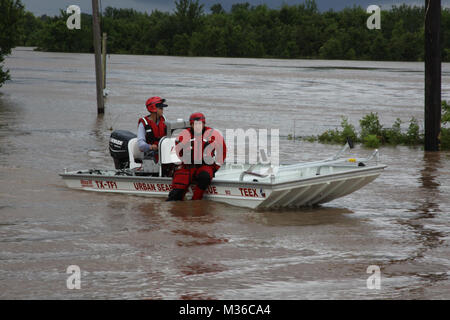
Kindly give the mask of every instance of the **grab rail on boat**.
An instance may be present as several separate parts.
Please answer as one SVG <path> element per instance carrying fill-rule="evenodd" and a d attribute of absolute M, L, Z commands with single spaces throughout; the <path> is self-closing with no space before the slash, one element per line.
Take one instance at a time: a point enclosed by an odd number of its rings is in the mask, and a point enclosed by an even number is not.
<path fill-rule="evenodd" d="M 373 159 L 374 157 L 375 159 L 375 161 L 378 166 L 379 158 L 379 150 L 377 149 L 375 149 L 373 153 L 366 159 L 365 160 L 365 161 L 369 161 Z"/>
<path fill-rule="evenodd" d="M 272 181 L 275 178 L 272 167 L 269 167 L 269 168 L 266 174 L 265 174 L 254 172 L 252 170 L 259 165 L 261 164 L 259 163 L 251 165 L 247 170 L 246 170 L 241 173 L 239 179 L 239 181 L 243 181 L 243 180 L 246 175 L 250 175 L 262 178 L 266 178 L 270 176 Z"/>
<path fill-rule="evenodd" d="M 346 145 L 333 157 L 325 160 L 305 163 L 299 163 L 290 165 L 278 166 L 275 168 L 275 172 L 284 172 L 289 170 L 305 168 L 306 167 L 317 167 L 316 175 L 320 175 L 323 166 L 342 165 L 344 160 L 339 158 L 347 149 L 353 147 L 351 141 L 347 141 Z M 260 163 L 251 165 L 247 170 L 241 172 L 240 176 L 239 181 L 243 181 L 243 180 L 246 175 L 250 175 L 262 178 L 266 178 L 270 176 L 272 180 L 275 178 L 274 172 L 274 168 L 270 165 L 267 174 L 263 174 L 252 171 L 259 165 L 265 165 Z M 358 164 L 370 161 L 375 158 L 376 166 L 379 162 L 379 150 L 375 149 L 373 153 L 367 158 L 355 159 Z"/>

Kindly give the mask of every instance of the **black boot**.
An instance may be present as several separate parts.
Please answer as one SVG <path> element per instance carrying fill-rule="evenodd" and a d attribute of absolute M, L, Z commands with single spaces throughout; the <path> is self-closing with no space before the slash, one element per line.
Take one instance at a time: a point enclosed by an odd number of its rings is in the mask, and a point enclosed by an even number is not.
<path fill-rule="evenodd" d="M 171 190 L 166 201 L 179 201 L 183 200 L 184 194 L 184 190 L 182 189 L 175 189 Z"/>

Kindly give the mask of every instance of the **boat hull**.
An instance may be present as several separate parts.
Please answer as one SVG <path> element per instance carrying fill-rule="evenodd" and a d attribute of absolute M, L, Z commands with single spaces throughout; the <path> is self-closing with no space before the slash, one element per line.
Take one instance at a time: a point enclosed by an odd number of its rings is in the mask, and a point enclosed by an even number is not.
<path fill-rule="evenodd" d="M 357 168 L 347 172 L 340 172 L 314 176 L 288 181 L 271 183 L 265 182 L 239 181 L 230 181 L 218 179 L 214 179 L 203 198 L 235 206 L 257 209 L 286 208 L 296 208 L 325 203 L 349 194 L 361 188 L 376 179 L 382 172 L 386 166 L 382 165 L 378 166 Z M 164 177 L 116 176 L 113 171 L 97 171 L 92 173 L 82 172 L 72 172 L 60 174 L 69 188 L 95 192 L 118 193 L 142 196 L 167 198 L 171 188 L 172 179 Z M 186 195 L 187 200 L 192 196 L 192 186 Z"/>

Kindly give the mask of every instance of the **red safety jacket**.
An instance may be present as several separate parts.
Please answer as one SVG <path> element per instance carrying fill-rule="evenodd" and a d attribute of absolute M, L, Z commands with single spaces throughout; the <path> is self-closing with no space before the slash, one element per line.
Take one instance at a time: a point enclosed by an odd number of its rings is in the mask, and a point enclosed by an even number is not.
<path fill-rule="evenodd" d="M 218 131 L 208 127 L 204 127 L 202 135 L 194 136 L 194 130 L 190 128 L 183 130 L 176 140 L 176 151 L 178 156 L 184 165 L 212 165 L 216 172 L 224 162 L 226 157 L 226 145 L 223 136 Z M 185 150 L 190 150 L 191 155 L 187 158 L 183 156 Z M 215 162 L 213 158 L 213 157 L 215 157 Z"/>
<path fill-rule="evenodd" d="M 147 116 L 144 117 L 139 119 L 138 124 L 143 123 L 146 133 L 146 142 L 151 145 L 158 145 L 159 141 L 162 137 L 166 136 L 167 132 L 167 128 L 165 122 L 165 118 L 162 116 L 160 117 L 158 125 Z"/>

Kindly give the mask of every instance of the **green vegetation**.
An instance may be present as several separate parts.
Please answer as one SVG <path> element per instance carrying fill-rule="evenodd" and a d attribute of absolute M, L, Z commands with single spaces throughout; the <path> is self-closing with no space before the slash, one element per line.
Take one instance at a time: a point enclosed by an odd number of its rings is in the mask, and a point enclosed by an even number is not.
<path fill-rule="evenodd" d="M 391 128 L 384 128 L 380 123 L 378 113 L 371 113 L 364 116 L 359 122 L 361 130 L 359 136 L 354 126 L 348 122 L 347 117 L 342 117 L 341 125 L 341 129 L 330 129 L 317 136 L 296 137 L 299 139 L 311 142 L 318 141 L 322 143 L 331 143 L 342 144 L 346 142 L 347 137 L 351 138 L 355 143 L 360 142 L 365 146 L 371 148 L 376 148 L 382 145 L 407 145 L 414 146 L 424 144 L 424 135 L 420 132 L 420 128 L 417 118 L 411 117 L 408 128 L 404 134 L 401 129 L 402 122 L 398 117 Z M 450 150 L 450 128 L 446 127 L 450 122 L 450 102 L 442 101 L 442 124 L 440 140 L 441 142 L 440 150 Z M 288 140 L 293 140 L 292 135 L 288 135 Z"/>
<path fill-rule="evenodd" d="M 375 135 L 371 134 L 369 135 L 368 135 L 363 138 L 363 142 L 366 147 L 373 148 L 378 148 L 380 145 L 381 144 L 379 138 Z"/>
<path fill-rule="evenodd" d="M 450 124 L 450 103 L 443 100 L 442 105 L 442 124 L 440 140 L 441 142 L 441 150 L 450 150 L 450 128 L 446 127 L 446 126 Z"/>
<path fill-rule="evenodd" d="M 382 129 L 382 133 L 383 141 L 388 144 L 394 145 L 401 144 L 404 140 L 404 136 L 401 131 L 401 126 L 402 122 L 398 117 L 391 128 L 386 128 Z"/>
<path fill-rule="evenodd" d="M 344 143 L 348 137 L 352 139 L 355 142 L 359 141 L 356 131 L 354 126 L 348 123 L 348 119 L 346 117 L 342 117 L 341 126 L 343 130 L 339 131 L 338 129 L 328 130 L 316 138 L 321 142 L 326 143 Z M 310 136 L 309 141 L 313 140 Z"/>
<path fill-rule="evenodd" d="M 373 140 L 373 137 L 380 140 L 382 139 L 382 126 L 379 121 L 378 114 L 376 113 L 371 113 L 367 115 L 363 117 L 364 118 L 359 121 L 360 122 L 361 130 L 361 140 L 365 141 L 370 135 L 370 140 Z"/>
<path fill-rule="evenodd" d="M 107 7 L 103 13 L 101 25 L 103 31 L 108 33 L 108 53 L 118 53 L 164 55 L 276 58 L 308 58 L 414 61 L 424 60 L 424 7 L 402 5 L 381 13 L 381 30 L 367 30 L 366 23 L 369 14 L 361 7 L 347 8 L 338 12 L 333 11 L 319 12 L 315 0 L 307 0 L 298 5 L 284 5 L 279 9 L 271 9 L 264 5 L 252 6 L 247 3 L 235 3 L 227 13 L 220 4 L 213 5 L 208 11 L 196 0 L 178 0 L 173 14 L 154 10 L 151 14 L 141 13 L 131 9 L 118 9 Z M 30 13 L 26 13 L 22 20 L 20 37 L 21 45 L 34 46 L 45 51 L 80 52 L 93 52 L 91 16 L 82 14 L 82 30 L 68 30 L 66 26 L 67 14 L 63 11 L 56 17 L 35 17 Z M 444 61 L 450 61 L 450 35 L 444 33 L 442 39 L 443 46 L 442 57 Z M 450 30 L 450 8 L 442 10 L 442 30 Z"/>
<path fill-rule="evenodd" d="M 402 122 L 398 117 L 391 128 L 384 128 L 380 123 L 379 118 L 377 113 L 371 113 L 366 115 L 359 121 L 361 130 L 359 136 L 354 126 L 348 122 L 347 117 L 342 117 L 341 126 L 341 130 L 337 128 L 327 130 L 323 133 L 317 136 L 299 137 L 300 139 L 312 142 L 317 141 L 324 143 L 334 143 L 341 144 L 345 143 L 347 137 L 351 138 L 355 143 L 359 142 L 368 147 L 373 148 L 379 147 L 381 145 L 396 145 L 400 144 L 407 145 L 418 145 L 423 144 L 423 136 L 420 132 L 420 128 L 418 122 L 415 118 L 411 118 L 408 130 L 404 133 L 402 133 L 401 126 Z M 289 135 L 287 139 L 292 140 L 292 135 Z"/>
<path fill-rule="evenodd" d="M 18 30 L 20 24 L 19 22 L 24 13 L 23 12 L 23 7 L 20 0 L 0 0 L 0 88 L 4 82 L 10 78 L 8 70 L 3 70 L 3 65 L 4 57 L 11 53 L 11 49 L 15 47 L 19 43 Z"/>
<path fill-rule="evenodd" d="M 423 144 L 424 142 L 424 138 L 422 134 L 420 134 L 419 129 L 420 131 L 419 125 L 417 120 L 413 117 L 410 121 L 410 122 L 404 141 L 405 144 L 414 145 Z"/>

